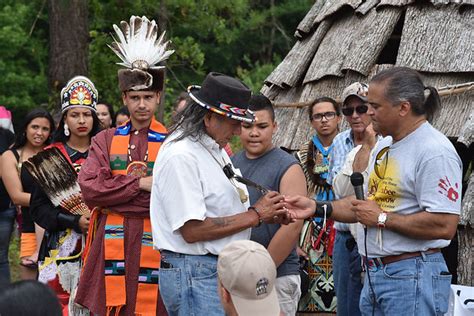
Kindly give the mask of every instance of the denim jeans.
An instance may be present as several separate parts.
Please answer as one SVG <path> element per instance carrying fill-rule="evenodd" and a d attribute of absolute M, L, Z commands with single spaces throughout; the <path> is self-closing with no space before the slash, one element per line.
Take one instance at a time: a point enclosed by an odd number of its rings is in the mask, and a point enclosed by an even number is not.
<path fill-rule="evenodd" d="M 10 273 L 8 257 L 8 253 L 11 236 L 13 230 L 13 226 L 16 214 L 15 208 L 10 208 L 5 210 L 0 211 L 0 289 L 9 284 L 10 282 Z"/>
<path fill-rule="evenodd" d="M 357 244 L 354 241 L 352 249 L 348 249 L 348 240 L 354 239 L 349 231 L 337 231 L 336 234 L 333 252 L 333 262 L 332 260 L 334 284 L 337 298 L 337 316 L 357 316 L 361 314 L 359 307 L 360 295 L 362 290 L 361 273 L 361 258 L 358 252 Z"/>
<path fill-rule="evenodd" d="M 276 289 L 281 312 L 285 316 L 289 315 L 293 316 L 296 315 L 299 300 L 301 296 L 301 280 L 300 275 L 287 275 L 276 278 L 275 289 Z"/>
<path fill-rule="evenodd" d="M 409 316 L 428 315 L 443 315 L 447 312 L 450 289 L 451 278 L 441 252 L 430 254 L 422 254 L 422 256 L 407 259 L 388 264 L 380 267 L 374 266 L 369 268 L 370 279 L 373 291 L 369 287 L 368 275 L 366 275 L 360 301 L 360 307 L 363 315 L 372 315 L 373 307 L 375 311 L 375 315 L 405 315 Z M 373 293 L 375 293 L 375 308 L 372 303 L 374 297 Z"/>
<path fill-rule="evenodd" d="M 204 316 L 224 315 L 224 311 L 221 304 L 218 292 L 217 265 L 217 256 L 207 255 L 187 255 L 165 251 L 161 251 L 161 265 L 159 275 L 159 287 L 161 296 L 169 316 L 206 315 Z"/>

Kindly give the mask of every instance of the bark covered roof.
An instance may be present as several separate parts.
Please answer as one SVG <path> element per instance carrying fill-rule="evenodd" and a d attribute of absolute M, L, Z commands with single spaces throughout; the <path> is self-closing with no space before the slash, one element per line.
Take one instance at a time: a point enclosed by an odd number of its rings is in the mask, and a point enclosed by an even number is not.
<path fill-rule="evenodd" d="M 406 66 L 418 70 L 423 77 L 425 84 L 440 88 L 474 81 L 474 0 L 434 0 L 426 1 L 404 0 L 317 0 L 295 31 L 296 43 L 285 58 L 268 77 L 261 91 L 277 105 L 283 103 L 304 103 L 321 96 L 339 98 L 344 88 L 355 81 L 368 82 L 372 76 L 380 70 L 395 66 Z M 472 126 L 474 97 L 474 85 L 462 92 L 441 97 L 442 107 L 432 124 L 447 136 L 463 138 L 468 125 Z M 277 131 L 274 140 L 277 145 L 292 148 L 298 148 L 309 139 L 312 132 L 305 108 L 284 107 L 276 109 L 276 117 L 280 126 L 286 126 Z M 469 197 L 464 204 L 464 210 L 471 210 L 473 202 Z M 463 220 L 474 223 L 474 212 L 468 211 L 468 217 Z M 468 138 L 468 142 L 472 143 L 473 137 Z"/>

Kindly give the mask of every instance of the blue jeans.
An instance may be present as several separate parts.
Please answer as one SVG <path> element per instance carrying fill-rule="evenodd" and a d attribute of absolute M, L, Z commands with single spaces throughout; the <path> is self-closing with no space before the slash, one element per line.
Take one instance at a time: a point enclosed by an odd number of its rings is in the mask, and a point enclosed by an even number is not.
<path fill-rule="evenodd" d="M 447 312 L 450 289 L 451 278 L 441 252 L 430 254 L 422 253 L 422 256 L 407 259 L 388 264 L 380 267 L 375 266 L 369 267 L 370 278 L 373 290 L 375 294 L 375 315 L 443 315 Z M 360 307 L 363 315 L 372 315 L 374 295 L 369 285 L 368 276 L 366 276 L 360 302 Z"/>
<path fill-rule="evenodd" d="M 187 255 L 165 251 L 161 251 L 161 265 L 159 273 L 159 287 L 161 296 L 167 311 L 170 316 L 178 315 L 183 316 L 192 315 L 204 315 L 209 316 L 220 315 L 224 316 L 224 311 L 221 304 L 218 292 L 217 263 L 217 256 L 209 255 Z"/>
<path fill-rule="evenodd" d="M 13 226 L 16 214 L 16 210 L 14 208 L 10 208 L 5 210 L 0 211 L 0 289 L 9 284 L 10 282 L 10 273 L 8 257 L 8 253 L 11 236 L 13 230 Z"/>
<path fill-rule="evenodd" d="M 352 245 L 348 240 L 353 239 L 353 238 L 349 231 L 337 231 L 336 234 L 333 252 L 333 262 L 332 260 L 334 284 L 337 298 L 337 316 L 355 316 L 360 315 L 359 302 L 362 289 L 361 274 L 361 258 L 359 254 L 357 245 L 354 240 L 352 249 L 350 251 L 347 246 Z"/>

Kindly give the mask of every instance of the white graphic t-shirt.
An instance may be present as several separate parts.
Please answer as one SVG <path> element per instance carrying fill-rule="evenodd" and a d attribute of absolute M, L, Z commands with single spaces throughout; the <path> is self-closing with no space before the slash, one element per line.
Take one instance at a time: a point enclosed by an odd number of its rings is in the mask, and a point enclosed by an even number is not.
<path fill-rule="evenodd" d="M 386 137 L 378 143 L 370 164 L 369 178 L 366 190 L 368 199 L 373 200 L 386 212 L 394 212 L 402 214 L 410 214 L 422 211 L 441 213 L 459 214 L 461 205 L 461 195 L 462 163 L 453 146 L 445 136 L 427 122 L 401 140 L 393 144 L 391 137 Z M 434 240 L 421 240 L 412 238 L 387 229 L 381 229 L 382 234 L 377 237 L 379 228 L 368 228 L 367 249 L 369 257 L 381 257 L 409 252 L 425 251 L 431 248 L 442 248 L 448 246 L 451 241 L 442 239 Z M 358 230 L 358 245 L 364 245 L 364 231 Z M 365 247 L 359 247 L 360 254 L 365 255 Z"/>

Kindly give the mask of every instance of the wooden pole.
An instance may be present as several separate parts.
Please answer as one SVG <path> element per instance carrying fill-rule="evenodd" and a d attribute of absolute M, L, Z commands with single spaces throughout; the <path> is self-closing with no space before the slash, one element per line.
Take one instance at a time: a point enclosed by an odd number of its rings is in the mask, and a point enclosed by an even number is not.
<path fill-rule="evenodd" d="M 445 86 L 446 87 L 437 88 L 440 97 L 445 97 L 459 94 L 467 92 L 470 90 L 474 90 L 474 82 L 465 83 Z M 304 101 L 306 102 L 282 103 L 273 103 L 275 108 L 301 108 L 306 107 L 311 105 L 313 101 Z M 340 98 L 335 98 L 336 102 L 341 103 Z"/>

